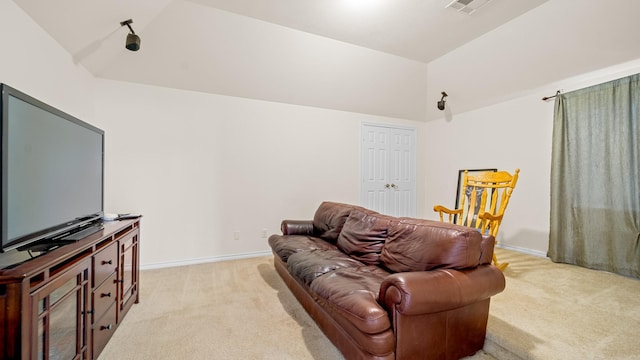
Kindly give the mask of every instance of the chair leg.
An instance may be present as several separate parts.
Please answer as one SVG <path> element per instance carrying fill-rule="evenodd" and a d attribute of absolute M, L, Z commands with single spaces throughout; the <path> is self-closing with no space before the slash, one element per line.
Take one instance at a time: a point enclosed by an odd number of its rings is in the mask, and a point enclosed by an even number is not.
<path fill-rule="evenodd" d="M 495 253 L 493 255 L 493 262 L 496 267 L 497 267 L 502 271 L 504 271 L 509 264 L 510 263 L 499 263 L 497 257 Z"/>

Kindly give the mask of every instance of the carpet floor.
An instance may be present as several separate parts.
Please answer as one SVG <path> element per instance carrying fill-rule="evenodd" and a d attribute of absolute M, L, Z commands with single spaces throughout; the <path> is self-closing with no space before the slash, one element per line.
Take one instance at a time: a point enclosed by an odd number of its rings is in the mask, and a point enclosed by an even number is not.
<path fill-rule="evenodd" d="M 140 275 L 140 304 L 134 305 L 101 354 L 98 360 L 149 359 L 290 359 L 341 360 L 343 356 L 327 339 L 289 291 L 274 269 L 271 255 L 254 258 L 142 271 Z M 640 326 L 640 281 L 613 274 L 568 265 L 552 263 L 548 260 L 502 249 L 496 249 L 499 260 L 511 263 L 505 271 L 507 286 L 504 292 L 492 298 L 485 348 L 466 360 L 524 359 L 640 359 L 640 347 L 637 343 Z"/>

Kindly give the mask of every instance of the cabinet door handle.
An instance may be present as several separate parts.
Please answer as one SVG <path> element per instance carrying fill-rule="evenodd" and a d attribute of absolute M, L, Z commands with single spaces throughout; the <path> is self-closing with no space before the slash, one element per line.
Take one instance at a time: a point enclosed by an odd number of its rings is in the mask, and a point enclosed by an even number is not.
<path fill-rule="evenodd" d="M 120 279 L 116 279 L 115 281 L 114 279 L 114 283 L 124 283 L 124 280 Z"/>
<path fill-rule="evenodd" d="M 87 314 L 91 315 L 95 313 L 96 312 L 92 309 L 93 310 L 87 310 L 86 313 Z"/>
<path fill-rule="evenodd" d="M 102 292 L 101 297 L 111 297 L 111 292 L 107 293 L 103 293 Z"/>
<path fill-rule="evenodd" d="M 102 263 L 102 265 L 110 265 L 112 264 L 112 260 L 103 260 Z"/>
<path fill-rule="evenodd" d="M 112 324 L 107 324 L 109 325 L 104 326 L 106 325 L 102 325 L 100 328 L 100 330 L 111 330 L 112 328 Z"/>

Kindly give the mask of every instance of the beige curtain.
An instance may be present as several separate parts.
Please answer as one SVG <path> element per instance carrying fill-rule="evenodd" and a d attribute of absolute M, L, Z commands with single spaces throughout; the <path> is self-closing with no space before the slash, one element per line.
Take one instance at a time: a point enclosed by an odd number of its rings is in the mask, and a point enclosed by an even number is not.
<path fill-rule="evenodd" d="M 639 175 L 640 159 L 640 73 L 632 76 L 557 96 L 555 101 L 551 177 L 551 212 L 549 248 L 548 255 L 552 261 L 574 264 L 640 278 L 640 179 Z"/>

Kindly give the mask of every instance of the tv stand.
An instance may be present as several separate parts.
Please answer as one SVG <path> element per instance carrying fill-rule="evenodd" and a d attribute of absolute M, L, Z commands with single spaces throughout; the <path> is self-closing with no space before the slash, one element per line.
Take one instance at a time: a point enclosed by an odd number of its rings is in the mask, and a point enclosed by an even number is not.
<path fill-rule="evenodd" d="M 93 234 L 80 234 L 77 240 L 53 240 L 24 247 L 30 252 L 43 252 L 30 259 L 25 251 L 14 250 L 0 254 L 0 352 L 0 359 L 40 359 L 57 358 L 96 359 L 133 304 L 139 302 L 139 255 L 140 219 L 98 223 Z"/>

